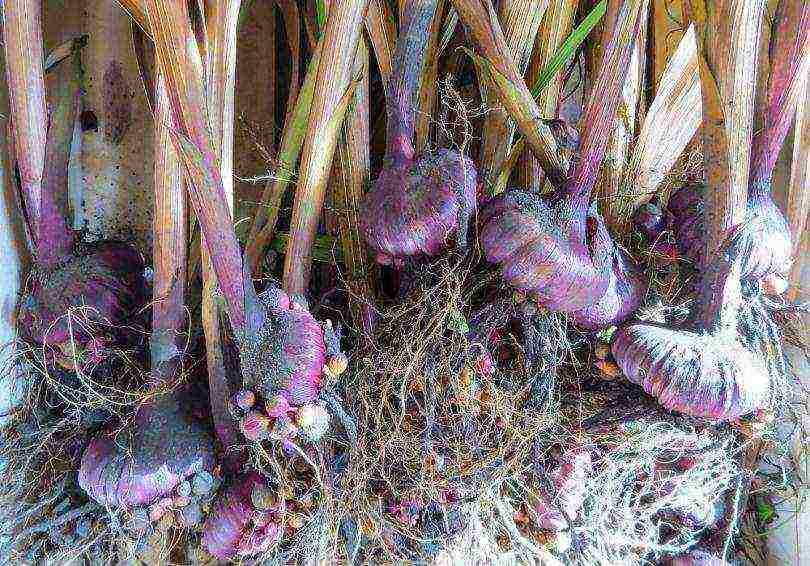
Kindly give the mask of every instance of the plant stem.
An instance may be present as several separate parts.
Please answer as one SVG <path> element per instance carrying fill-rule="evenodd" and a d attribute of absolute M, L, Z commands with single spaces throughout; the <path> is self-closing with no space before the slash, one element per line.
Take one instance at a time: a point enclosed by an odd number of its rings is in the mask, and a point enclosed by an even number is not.
<path fill-rule="evenodd" d="M 157 0 L 146 0 L 148 20 L 155 40 L 158 66 L 165 77 L 176 132 L 173 138 L 188 176 L 190 194 L 219 285 L 225 298 L 231 324 L 238 335 L 246 330 L 245 304 L 246 286 L 252 287 L 252 282 L 244 278 L 239 248 L 231 223 L 228 199 L 216 152 L 208 130 L 207 113 L 199 110 L 208 107 L 203 81 L 203 64 L 192 29 L 187 8 L 184 2 L 161 2 Z M 211 100 L 220 100 L 228 91 L 214 90 L 211 94 Z M 228 126 L 224 125 L 216 128 L 221 134 Z M 227 114 L 224 110 L 217 115 L 221 118 Z"/>
<path fill-rule="evenodd" d="M 236 71 L 237 31 L 241 0 L 205 0 L 206 35 L 204 39 L 206 90 L 208 98 L 208 111 L 210 130 L 222 173 L 223 186 L 230 215 L 233 205 L 233 198 L 234 98 Z M 203 281 L 202 318 L 206 341 L 206 354 L 209 379 L 209 394 L 212 417 L 217 435 L 226 454 L 225 463 L 233 471 L 237 470 L 242 462 L 238 454 L 231 449 L 239 442 L 240 434 L 238 428 L 229 411 L 229 402 L 232 394 L 227 373 L 219 313 L 214 296 L 216 277 L 213 264 L 207 250 L 204 246 L 202 252 Z M 248 276 L 244 285 L 253 285 Z"/>
<path fill-rule="evenodd" d="M 533 52 L 526 75 L 526 83 L 534 85 L 539 81 L 541 72 L 545 70 L 571 32 L 576 14 L 579 0 L 551 0 L 543 18 L 535 43 Z M 558 72 L 552 76 L 537 98 L 537 103 L 543 118 L 552 119 L 558 116 L 557 110 L 563 85 L 564 74 Z M 545 181 L 542 169 L 528 148 L 522 152 L 518 168 L 520 181 L 519 186 L 534 192 L 540 191 Z"/>
<path fill-rule="evenodd" d="M 397 36 L 396 22 L 387 0 L 369 0 L 365 25 L 375 56 L 383 83 L 384 89 L 388 88 L 393 66 L 392 61 L 396 47 Z"/>
<path fill-rule="evenodd" d="M 306 133 L 320 56 L 320 47 L 317 47 L 309 63 L 304 81 L 289 119 L 286 123 L 276 160 L 276 164 L 265 187 L 251 227 L 245 252 L 245 258 L 250 270 L 255 276 L 259 276 L 259 266 L 267 248 L 273 239 L 283 197 L 293 180 L 297 163 L 300 155 Z"/>
<path fill-rule="evenodd" d="M 483 62 L 487 65 L 486 71 L 492 86 L 498 92 L 501 102 L 515 121 L 518 128 L 524 136 L 550 181 L 556 186 L 561 186 L 566 180 L 567 165 L 560 153 L 555 140 L 549 128 L 542 121 L 543 116 L 512 58 L 504 36 L 490 0 L 452 0 L 454 6 L 472 35 Z"/>
<path fill-rule="evenodd" d="M 154 240 L 154 294 L 152 332 L 153 375 L 160 376 L 154 386 L 163 385 L 165 380 L 172 377 L 180 359 L 180 334 L 186 325 L 186 315 L 184 305 L 187 257 L 187 205 L 185 189 L 183 183 L 183 169 L 172 143 L 170 130 L 168 126 L 171 122 L 169 103 L 163 79 L 158 77 L 155 96 L 155 214 L 153 230 Z"/>
<path fill-rule="evenodd" d="M 307 287 L 311 265 L 310 255 L 322 209 L 325 189 L 342 119 L 341 112 L 345 112 L 345 107 L 342 103 L 350 84 L 355 55 L 360 38 L 368 0 L 335 0 L 330 7 L 326 27 L 321 40 L 329 48 L 323 51 L 320 59 L 305 143 L 302 156 L 301 173 L 295 197 L 291 225 L 292 240 L 285 259 L 284 286 L 285 292 L 303 294 Z"/>
<path fill-rule="evenodd" d="M 407 159 L 412 158 L 414 154 L 415 110 L 417 104 L 421 73 L 430 36 L 428 32 L 437 7 L 437 0 L 406 0 L 404 14 L 405 19 L 401 29 L 393 61 L 393 70 L 386 98 L 387 123 L 386 140 L 386 155 Z"/>
<path fill-rule="evenodd" d="M 600 72 L 583 114 L 578 158 L 574 162 L 564 189 L 567 205 L 573 212 L 573 220 L 584 231 L 584 219 L 606 150 L 613 127 L 624 80 L 632 54 L 635 40 L 639 35 L 641 24 L 644 19 L 641 14 L 647 7 L 647 0 L 629 0 L 622 3 L 612 38 L 606 49 Z"/>
<path fill-rule="evenodd" d="M 341 245 L 346 270 L 345 277 L 350 293 L 350 306 L 355 324 L 367 334 L 372 333 L 373 321 L 373 285 L 367 251 L 359 232 L 359 205 L 366 187 L 370 181 L 368 72 L 368 49 L 362 44 L 358 47 L 355 65 L 355 75 L 363 76 L 355 92 L 352 108 L 347 112 L 337 149 L 337 157 L 334 162 L 331 184 Z"/>
<path fill-rule="evenodd" d="M 48 116 L 46 109 L 45 85 L 44 81 L 41 3 L 35 0 L 22 0 L 3 3 L 3 39 L 15 154 L 22 187 L 22 191 L 30 232 L 34 242 L 37 261 L 44 265 L 50 265 L 59 260 L 72 242 L 66 220 L 50 187 L 43 184 L 45 169 Z M 71 97 L 65 104 L 72 104 L 76 101 Z"/>
<path fill-rule="evenodd" d="M 526 71 L 540 26 L 543 17 L 549 4 L 549 0 L 503 0 L 499 5 L 499 16 L 506 42 L 518 72 L 522 76 Z M 481 157 L 479 172 L 486 186 L 491 186 L 501 171 L 512 144 L 516 127 L 506 113 L 496 108 L 497 96 L 490 89 L 486 94 L 486 105 L 492 109 L 485 118 L 482 131 Z"/>
<path fill-rule="evenodd" d="M 808 55 L 808 37 L 810 33 L 810 2 L 785 0 L 779 3 L 775 16 L 776 22 L 770 44 L 770 74 L 767 81 L 765 102 L 754 122 L 762 127 L 754 137 L 752 145 L 751 171 L 749 191 L 749 199 L 770 196 L 770 182 L 779 153 L 792 123 L 795 109 L 794 103 L 800 84 L 799 69 Z"/>
<path fill-rule="evenodd" d="M 705 202 L 706 236 L 703 271 L 707 274 L 702 281 L 701 304 L 704 328 L 717 328 L 721 310 L 727 307 L 717 294 L 726 284 L 727 275 L 717 266 L 723 261 L 718 255 L 731 230 L 742 222 L 745 213 L 754 109 L 754 93 L 756 86 L 756 64 L 761 25 L 765 4 L 763 0 L 724 0 L 718 3 L 691 0 L 689 8 L 697 30 L 698 59 L 703 105 L 702 137 L 708 190 Z"/>

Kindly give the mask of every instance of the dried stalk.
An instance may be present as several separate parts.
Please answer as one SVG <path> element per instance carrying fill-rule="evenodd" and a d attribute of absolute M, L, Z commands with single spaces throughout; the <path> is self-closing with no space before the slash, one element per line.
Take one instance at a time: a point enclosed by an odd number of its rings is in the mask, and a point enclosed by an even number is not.
<path fill-rule="evenodd" d="M 305 78 L 289 120 L 285 127 L 276 160 L 275 166 L 265 187 L 249 233 L 247 246 L 245 252 L 245 259 L 251 272 L 258 277 L 260 264 L 268 245 L 273 239 L 283 197 L 288 187 L 292 183 L 306 133 L 320 56 L 320 48 L 317 47 L 311 58 Z"/>
<path fill-rule="evenodd" d="M 41 5 L 38 1 L 24 0 L 3 3 L 3 40 L 14 152 L 18 169 L 29 230 L 35 245 L 36 260 L 40 263 L 47 264 L 55 262 L 71 244 L 65 218 L 54 198 L 54 192 L 44 185 L 48 115 L 46 109 Z"/>
<path fill-rule="evenodd" d="M 651 64 L 651 82 L 653 86 L 653 92 L 656 96 L 661 86 L 665 72 L 671 64 L 670 62 L 682 41 L 683 37 L 689 26 L 683 6 L 683 0 L 663 0 L 651 3 Z"/>
<path fill-rule="evenodd" d="M 481 57 L 477 62 L 481 71 L 497 92 L 502 103 L 516 123 L 552 184 L 559 186 L 566 180 L 567 165 L 560 153 L 555 140 L 548 126 L 542 122 L 543 116 L 514 62 L 490 0 L 451 0 L 462 21 L 469 29 Z"/>
<path fill-rule="evenodd" d="M 206 25 L 205 66 L 209 128 L 217 156 L 227 203 L 232 215 L 234 192 L 233 182 L 234 108 L 238 17 L 240 12 L 240 0 L 206 0 L 204 4 Z M 217 434 L 228 454 L 226 461 L 234 470 L 239 466 L 238 456 L 228 449 L 236 444 L 240 437 L 238 428 L 230 416 L 227 404 L 231 394 L 224 358 L 223 333 L 215 297 L 217 278 L 208 251 L 207 243 L 203 234 L 202 256 L 203 278 L 202 309 L 202 322 L 205 335 L 207 363 L 212 414 Z"/>
<path fill-rule="evenodd" d="M 373 49 L 384 88 L 388 85 L 392 71 L 392 61 L 397 39 L 397 29 L 395 19 L 387 0 L 369 0 L 365 24 L 369 39 Z"/>
<path fill-rule="evenodd" d="M 292 239 L 285 259 L 284 288 L 289 293 L 302 293 L 306 290 L 311 264 L 311 252 L 323 203 L 325 189 L 346 103 L 346 92 L 350 84 L 355 55 L 360 37 L 368 0 L 337 0 L 331 5 L 322 40 L 330 48 L 323 53 L 319 64 L 306 138 L 302 156 L 301 173 L 295 197 L 291 226 Z"/>
<path fill-rule="evenodd" d="M 549 0 L 505 0 L 499 4 L 499 17 L 506 42 L 518 73 L 523 76 L 526 71 L 540 26 L 543 17 L 549 4 Z M 515 132 L 515 125 L 510 119 L 507 113 L 497 107 L 497 96 L 493 91 L 488 91 L 484 100 L 490 110 L 484 121 L 482 135 L 481 155 L 479 173 L 486 186 L 490 186 L 496 179 L 510 150 Z"/>
<path fill-rule="evenodd" d="M 701 96 L 694 26 L 690 27 L 682 38 L 659 82 L 659 88 L 646 116 L 640 133 L 637 139 L 624 177 L 623 186 L 617 204 L 616 217 L 628 218 L 637 207 L 650 199 L 656 192 L 668 173 L 697 131 L 701 121 Z"/>
<path fill-rule="evenodd" d="M 580 0 L 551 0 L 543 17 L 526 75 L 526 82 L 531 85 L 538 80 L 542 71 L 555 55 L 572 30 L 578 6 Z M 545 181 L 545 175 L 530 150 L 522 152 L 518 166 L 520 186 L 531 191 L 540 191 Z M 558 108 L 564 80 L 564 73 L 557 73 L 552 80 L 540 94 L 537 101 L 542 116 L 547 119 L 555 119 L 558 115 Z"/>
<path fill-rule="evenodd" d="M 444 22 L 443 16 L 447 2 L 443 0 L 439 0 L 429 32 L 430 38 L 426 49 L 424 66 L 418 99 L 417 112 L 415 119 L 415 149 L 417 154 L 423 151 L 427 145 L 433 120 L 433 116 L 438 90 L 437 86 L 438 82 L 440 48 L 439 41 Z"/>
<path fill-rule="evenodd" d="M 778 156 L 792 122 L 795 110 L 792 102 L 796 99 L 802 76 L 798 71 L 804 65 L 806 75 L 807 67 L 804 63 L 808 57 L 808 36 L 810 36 L 810 10 L 804 2 L 781 1 L 775 15 L 776 21 L 769 45 L 770 70 L 767 79 L 763 103 L 758 105 L 758 110 L 753 121 L 760 128 L 754 136 L 749 187 L 750 192 L 766 191 L 770 196 L 770 182 Z"/>
<path fill-rule="evenodd" d="M 155 94 L 155 201 L 154 236 L 154 266 L 155 276 L 153 314 L 153 333 L 157 335 L 170 333 L 170 343 L 180 346 L 177 334 L 187 325 L 184 304 L 187 258 L 187 220 L 188 210 L 183 178 L 183 169 L 172 142 L 170 130 L 171 118 L 169 112 L 169 102 L 162 79 L 158 77 Z"/>
<path fill-rule="evenodd" d="M 802 275 L 807 259 L 806 247 L 803 254 L 801 245 L 806 244 L 806 228 L 808 216 L 810 212 L 810 82 L 805 71 L 799 92 L 793 146 L 793 156 L 788 198 L 787 215 L 796 252 L 790 276 L 791 287 L 790 297 L 796 300 L 802 281 Z"/>
<path fill-rule="evenodd" d="M 708 184 L 712 189 L 706 197 L 706 227 L 705 258 L 713 258 L 731 228 L 743 221 L 748 190 L 757 67 L 760 36 L 765 5 L 765 0 L 725 0 L 721 2 L 708 2 L 704 0 L 690 0 L 690 17 L 695 22 L 698 50 L 705 62 L 699 64 L 701 83 L 703 87 L 703 126 L 704 160 Z M 717 85 L 718 98 L 714 99 L 711 89 L 712 83 Z"/>
<path fill-rule="evenodd" d="M 209 99 L 220 104 L 229 96 L 224 90 L 213 90 L 208 99 L 205 92 L 203 63 L 191 25 L 186 3 L 166 3 L 155 0 L 147 0 L 146 4 L 148 19 L 155 42 L 158 66 L 166 81 L 174 127 L 174 141 L 186 171 L 191 199 L 205 237 L 205 243 L 226 302 L 232 326 L 238 333 L 245 330 L 245 285 L 253 285 L 244 279 L 240 251 L 231 225 L 228 192 L 225 187 L 219 166 L 219 155 L 210 136 L 206 112 L 200 112 L 201 107 L 207 109 Z M 221 136 L 229 126 L 223 124 L 216 129 Z M 221 120 L 228 112 L 222 108 L 216 114 Z M 216 69 L 224 69 L 224 64 L 219 62 Z"/>
<path fill-rule="evenodd" d="M 705 3 L 701 0 L 690 0 L 690 15 L 696 26 L 699 69 L 703 104 L 702 136 L 707 184 L 712 190 L 707 192 L 705 203 L 706 231 L 704 262 L 713 261 L 731 229 L 743 221 L 746 205 L 753 124 L 757 61 L 761 26 L 765 5 L 764 1 L 725 0 L 720 3 Z M 710 283 L 703 285 L 704 328 L 712 328 L 717 319 L 717 309 L 724 308 L 723 302 L 713 295 L 725 286 Z"/>
<path fill-rule="evenodd" d="M 647 0 L 633 0 L 626 3 L 618 2 L 623 5 L 617 10 L 615 21 L 616 28 L 610 27 L 612 40 L 607 44 L 606 53 L 612 55 L 612 59 L 603 61 L 599 77 L 583 114 L 581 141 L 578 158 L 575 162 L 570 176 L 566 183 L 570 198 L 580 207 L 587 208 L 598 176 L 599 168 L 604 157 L 614 121 L 622 89 L 622 73 L 627 67 L 633 52 L 625 47 L 633 44 L 638 35 L 648 4 Z"/>
<path fill-rule="evenodd" d="M 300 66 L 301 44 L 300 15 L 297 3 L 293 0 L 281 0 L 276 4 L 281 12 L 285 25 L 286 35 L 291 54 L 291 73 L 288 97 L 287 97 L 284 127 L 285 129 L 292 118 L 293 113 L 297 98 L 300 91 Z"/>
<path fill-rule="evenodd" d="M 636 41 L 627 74 L 622 89 L 616 125 L 610 139 L 606 156 L 606 165 L 603 169 L 601 183 L 601 197 L 607 201 L 603 207 L 604 215 L 608 225 L 615 228 L 619 222 L 621 208 L 619 202 L 622 180 L 624 176 L 630 154 L 637 132 L 637 125 L 641 123 L 644 112 L 643 91 L 646 77 L 645 73 L 647 44 L 647 22 L 648 10 L 642 11 L 640 34 Z"/>
<path fill-rule="evenodd" d="M 342 255 L 346 270 L 344 277 L 350 292 L 350 306 L 356 326 L 368 334 L 372 331 L 373 287 L 368 252 L 359 234 L 359 205 L 366 187 L 370 181 L 369 129 L 368 113 L 369 109 L 368 86 L 368 50 L 362 43 L 357 50 L 354 73 L 361 78 L 355 91 L 353 101 L 344 121 L 337 149 L 337 156 L 333 164 L 333 172 L 330 183 L 342 250 Z"/>

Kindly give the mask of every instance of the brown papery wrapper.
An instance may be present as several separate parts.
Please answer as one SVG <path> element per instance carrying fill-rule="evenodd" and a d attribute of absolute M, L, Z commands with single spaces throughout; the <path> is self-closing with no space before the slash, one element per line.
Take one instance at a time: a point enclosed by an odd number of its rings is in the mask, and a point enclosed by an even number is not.
<path fill-rule="evenodd" d="M 793 301 L 798 298 L 804 268 L 806 264 L 808 255 L 808 239 L 806 228 L 808 217 L 810 213 L 810 79 L 807 78 L 809 69 L 805 63 L 804 80 L 800 82 L 793 145 L 793 156 L 788 198 L 787 216 L 795 248 L 794 262 L 790 276 L 791 288 L 788 295 Z"/>
<path fill-rule="evenodd" d="M 549 4 L 549 0 L 503 0 L 499 5 L 498 15 L 507 45 L 518 72 L 522 77 L 526 71 L 540 26 L 543 17 Z M 479 173 L 486 186 L 491 186 L 499 174 L 511 147 L 516 128 L 514 123 L 503 109 L 499 107 L 497 94 L 490 89 L 486 91 L 485 102 L 489 111 L 484 121 L 482 135 L 481 155 Z"/>
<path fill-rule="evenodd" d="M 758 54 L 763 16 L 766 4 L 765 0 L 725 0 L 721 1 L 689 0 L 689 17 L 695 22 L 698 50 L 705 62 L 700 68 L 701 84 L 717 84 L 718 97 L 710 96 L 703 90 L 703 133 L 704 159 L 709 190 L 705 202 L 706 231 L 705 256 L 707 261 L 712 261 L 730 229 L 742 221 L 745 213 L 750 164 Z"/>
<path fill-rule="evenodd" d="M 701 121 L 702 105 L 694 25 L 682 38 L 659 82 L 659 86 L 645 119 L 628 164 L 618 202 L 620 216 L 625 219 L 630 217 L 637 207 L 646 202 L 656 193 L 667 175 L 697 131 Z"/>
<path fill-rule="evenodd" d="M 571 33 L 580 0 L 550 0 L 538 32 L 526 76 L 527 85 L 534 85 L 543 70 L 557 52 L 562 44 Z M 540 191 L 545 181 L 545 176 L 541 167 L 528 148 L 522 154 L 518 165 L 519 177 L 519 186 L 534 192 Z M 543 118 L 548 119 L 557 118 L 565 73 L 561 71 L 554 77 L 536 99 Z"/>

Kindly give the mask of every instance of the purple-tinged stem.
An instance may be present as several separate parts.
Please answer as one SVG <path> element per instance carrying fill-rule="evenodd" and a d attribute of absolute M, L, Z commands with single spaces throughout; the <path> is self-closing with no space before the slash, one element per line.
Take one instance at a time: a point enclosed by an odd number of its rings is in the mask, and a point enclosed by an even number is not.
<path fill-rule="evenodd" d="M 74 237 L 67 221 L 68 177 L 69 158 L 75 123 L 80 104 L 81 85 L 79 78 L 80 74 L 79 43 L 74 41 L 72 56 L 53 71 L 54 77 L 52 88 L 47 89 L 54 94 L 48 97 L 49 115 L 45 156 L 45 163 L 40 210 L 39 235 L 37 241 L 37 252 L 39 264 L 52 265 L 69 255 L 74 243 Z"/>
<path fill-rule="evenodd" d="M 584 234 L 586 214 L 612 131 L 625 77 L 628 71 L 635 41 L 639 34 L 640 26 L 645 19 L 641 17 L 642 11 L 647 9 L 647 0 L 630 0 L 624 2 L 618 15 L 617 25 L 610 43 L 607 47 L 599 75 L 583 116 L 578 158 L 574 160 L 569 170 L 568 179 L 562 188 L 575 224 L 575 229 Z"/>
<path fill-rule="evenodd" d="M 775 16 L 776 24 L 774 28 L 769 50 L 771 66 L 766 89 L 765 104 L 755 122 L 763 128 L 754 135 L 752 146 L 752 160 L 749 190 L 749 200 L 770 197 L 770 182 L 779 153 L 792 123 L 795 109 L 791 102 L 795 98 L 801 79 L 799 71 L 805 58 L 808 57 L 808 36 L 810 36 L 810 2 L 802 1 L 783 0 L 779 3 Z"/>
<path fill-rule="evenodd" d="M 204 41 L 206 85 L 209 103 L 208 110 L 213 142 L 218 156 L 229 207 L 232 205 L 233 189 L 231 180 L 233 165 L 233 132 L 234 90 L 236 71 L 236 37 L 241 0 L 216 0 L 205 4 L 205 37 L 197 40 Z M 231 472 L 237 471 L 243 463 L 238 453 L 231 449 L 239 442 L 240 436 L 237 424 L 230 414 L 229 403 L 231 393 L 224 353 L 222 327 L 213 296 L 213 283 L 215 279 L 209 255 L 203 253 L 203 297 L 202 314 L 204 331 L 206 336 L 206 353 L 209 377 L 209 394 L 212 417 L 217 435 L 225 453 L 224 463 Z M 245 279 L 248 286 L 251 279 L 245 264 Z M 252 289 L 246 289 L 246 296 L 252 296 Z"/>
<path fill-rule="evenodd" d="M 414 156 L 415 113 L 422 67 L 429 42 L 429 29 L 437 7 L 437 0 L 407 0 L 404 12 L 406 19 L 402 27 L 394 56 L 393 66 L 394 70 L 390 81 L 386 100 L 387 126 L 386 151 L 389 156 L 409 159 Z"/>
<path fill-rule="evenodd" d="M 174 126 L 177 131 L 174 139 L 188 176 L 188 185 L 192 203 L 197 214 L 218 282 L 225 299 L 231 324 L 238 335 L 246 330 L 245 298 L 247 285 L 252 288 L 252 281 L 243 277 L 242 258 L 230 218 L 230 211 L 217 158 L 206 121 L 206 97 L 203 81 L 202 61 L 192 29 L 187 6 L 184 2 L 161 2 L 157 0 L 147 0 L 145 4 L 150 28 L 156 45 L 158 67 L 165 78 Z"/>
<path fill-rule="evenodd" d="M 173 366 L 179 361 L 180 347 L 180 334 L 186 325 L 186 312 L 184 306 L 187 258 L 187 202 L 183 179 L 183 168 L 172 143 L 172 135 L 167 125 L 171 123 L 169 103 L 164 79 L 161 75 L 157 81 L 155 97 L 155 169 L 154 268 L 155 272 L 154 287 L 153 321 L 151 347 L 154 373 L 158 380 L 164 381 L 172 377 L 173 371 L 157 371 L 163 363 Z M 154 382 L 152 387 L 159 387 L 167 384 Z"/>
<path fill-rule="evenodd" d="M 35 247 L 35 255 L 40 264 L 51 265 L 63 257 L 72 245 L 72 238 L 63 213 L 59 207 L 51 184 L 46 182 L 45 171 L 48 118 L 45 93 L 41 6 L 41 2 L 29 0 L 2 3 L 4 44 L 15 150 L 27 216 Z M 52 149 L 55 153 L 61 142 L 55 138 Z M 68 109 L 58 106 L 54 117 Z M 71 98 L 64 103 L 71 106 L 75 101 Z M 73 122 L 70 120 L 69 128 L 72 134 Z M 67 110 L 67 116 L 59 116 L 66 119 L 70 114 Z"/>

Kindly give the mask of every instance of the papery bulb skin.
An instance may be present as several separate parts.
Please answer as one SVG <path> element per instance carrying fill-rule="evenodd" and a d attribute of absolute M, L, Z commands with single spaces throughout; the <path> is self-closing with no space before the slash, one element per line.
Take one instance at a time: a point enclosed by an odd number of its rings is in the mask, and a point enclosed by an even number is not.
<path fill-rule="evenodd" d="M 327 360 L 327 351 L 324 328 L 317 322 L 302 302 L 294 300 L 278 288 L 272 287 L 260 295 L 258 308 L 262 309 L 262 324 L 256 332 L 249 333 L 240 342 L 240 356 L 244 388 L 255 392 L 261 400 L 270 400 L 279 395 L 283 397 L 293 406 L 308 404 L 316 400 L 322 386 L 324 367 Z"/>
<path fill-rule="evenodd" d="M 122 431 L 112 428 L 91 440 L 82 457 L 78 477 L 79 484 L 93 500 L 105 506 L 126 508 L 148 505 L 174 491 L 184 480 L 191 479 L 202 473 L 210 473 L 214 465 L 213 437 L 207 429 L 188 415 L 177 400 L 170 395 L 163 395 L 153 402 L 139 408 L 132 427 Z"/>
<path fill-rule="evenodd" d="M 541 489 L 541 499 L 534 505 L 538 516 L 538 527 L 542 529 L 555 530 L 562 530 L 569 527 L 566 517 L 570 520 L 575 521 L 585 500 L 585 479 L 592 470 L 592 461 L 590 453 L 585 449 L 577 447 L 569 450 L 562 455 L 549 477 L 553 483 L 554 494 Z"/>
<path fill-rule="evenodd" d="M 18 315 L 19 327 L 23 338 L 35 344 L 72 350 L 74 346 L 82 351 L 102 335 L 111 337 L 112 341 L 125 343 L 128 337 L 126 330 L 132 326 L 136 316 L 148 301 L 148 285 L 144 277 L 145 264 L 142 255 L 129 245 L 115 242 L 101 242 L 82 246 L 75 253 L 52 266 L 34 269 L 30 291 L 21 302 Z M 68 314 L 81 318 L 81 323 L 70 324 Z"/>
<path fill-rule="evenodd" d="M 766 370 L 760 361 L 737 341 L 727 336 L 676 330 L 651 324 L 632 324 L 617 330 L 613 337 L 612 352 L 617 363 L 630 381 L 639 385 L 668 409 L 715 422 L 735 420 L 764 406 L 769 398 L 769 378 Z"/>
<path fill-rule="evenodd" d="M 625 320 L 640 307 L 644 298 L 646 287 L 641 273 L 637 270 L 630 266 L 623 251 L 616 249 L 615 253 L 613 267 L 608 274 L 608 286 L 604 294 L 593 304 L 588 307 L 570 313 L 571 320 L 579 326 L 586 329 L 595 330 L 608 327 L 619 323 Z"/>
<path fill-rule="evenodd" d="M 576 221 L 573 210 L 550 208 L 546 201 L 537 194 L 512 190 L 490 202 L 482 213 L 481 241 L 488 261 L 500 265 L 503 279 L 517 290 L 534 296 L 538 303 L 551 310 L 570 313 L 577 324 L 590 329 L 600 328 L 621 322 L 639 306 L 644 291 L 642 279 L 623 252 L 615 247 L 600 216 L 591 210 L 585 219 L 588 244 L 573 236 L 567 227 Z"/>
<path fill-rule="evenodd" d="M 470 159 L 453 150 L 443 149 L 434 152 L 426 152 L 413 158 L 407 155 L 389 155 L 379 176 L 361 203 L 360 229 L 370 248 L 375 252 L 378 263 L 389 265 L 401 265 L 407 258 L 436 256 L 454 240 L 466 241 L 468 223 L 476 208 L 477 171 Z"/>
<path fill-rule="evenodd" d="M 764 187 L 756 187 L 750 194 L 744 222 L 755 223 L 756 229 L 751 231 L 752 236 L 745 246 L 745 253 L 741 267 L 741 275 L 744 280 L 757 281 L 769 279 L 767 290 L 775 293 L 784 292 L 793 260 L 793 248 L 789 227 L 785 218 L 770 196 L 770 184 L 766 182 Z M 704 253 L 703 236 L 705 232 L 705 207 L 704 203 L 705 187 L 698 185 L 689 185 L 677 190 L 669 200 L 668 209 L 671 215 L 671 226 L 679 253 L 696 266 L 700 266 Z"/>
<path fill-rule="evenodd" d="M 264 481 L 257 473 L 238 477 L 225 491 L 218 496 L 203 527 L 202 546 L 213 556 L 222 560 L 232 559 L 238 555 L 248 557 L 265 551 L 278 541 L 281 533 L 272 518 L 273 508 L 259 509 L 254 505 L 254 490 L 268 490 Z"/>

